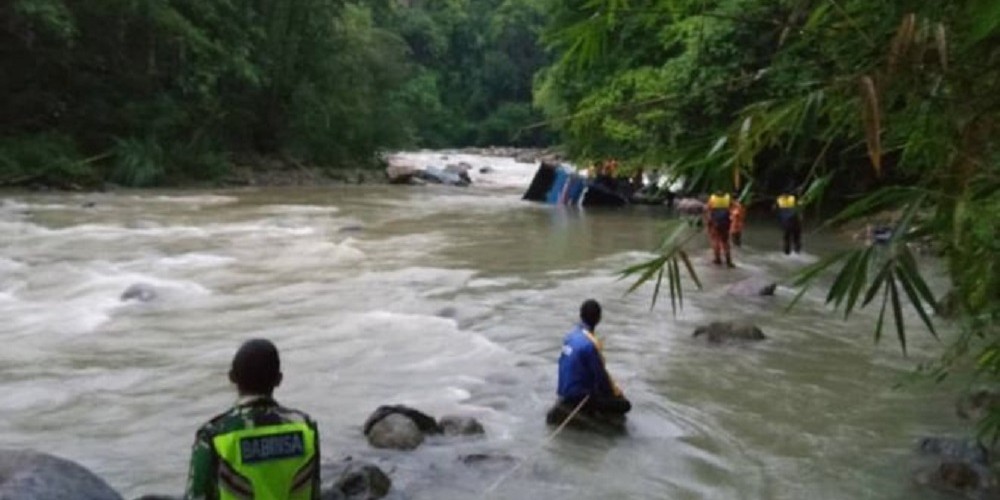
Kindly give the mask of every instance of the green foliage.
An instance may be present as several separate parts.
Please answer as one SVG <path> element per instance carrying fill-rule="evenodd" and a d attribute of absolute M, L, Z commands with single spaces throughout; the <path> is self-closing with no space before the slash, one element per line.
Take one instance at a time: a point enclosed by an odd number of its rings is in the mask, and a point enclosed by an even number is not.
<path fill-rule="evenodd" d="M 31 139 L 41 133 L 68 138 L 82 154 L 101 157 L 97 170 L 131 186 L 224 176 L 227 157 L 275 156 L 332 167 L 372 164 L 380 151 L 405 146 L 456 146 L 476 144 L 542 144 L 549 140 L 542 127 L 520 132 L 542 118 L 530 105 L 532 74 L 548 60 L 538 42 L 545 12 L 530 0 L 436 0 L 405 2 L 378 0 L 110 0 L 89 2 L 62 0 L 13 0 L 0 4 L 0 58 L 5 77 L 0 80 L 0 136 L 6 142 Z"/>
<path fill-rule="evenodd" d="M 1000 225 L 1000 60 L 1000 12 L 995 3 L 972 0 L 940 4 L 911 1 L 763 2 L 753 0 L 620 2 L 593 0 L 581 5 L 557 4 L 548 40 L 563 56 L 545 72 L 538 96 L 548 113 L 566 113 L 559 126 L 577 152 L 587 155 L 616 155 L 635 162 L 662 161 L 698 186 L 732 188 L 733 179 L 750 179 L 773 194 L 774 184 L 790 178 L 809 188 L 803 200 L 814 204 L 832 194 L 852 201 L 828 226 L 876 213 L 895 210 L 893 237 L 885 249 L 862 248 L 829 257 L 802 272 L 796 283 L 804 287 L 829 271 L 836 272 L 825 300 L 848 314 L 881 298 L 874 338 L 880 339 L 889 314 L 904 353 L 908 337 L 904 311 L 910 307 L 934 336 L 939 297 L 932 295 L 912 246 L 930 247 L 940 256 L 952 285 L 959 336 L 949 342 L 941 359 L 926 369 L 937 381 L 971 363 L 987 386 L 1000 386 L 1000 267 L 996 263 Z M 660 257 L 642 266 L 639 284 L 673 265 Z M 980 422 L 983 434 L 1000 437 L 1000 415 L 993 414 Z M 678 277 L 669 273 L 671 297 L 680 293 Z M 558 83 L 584 77 L 587 84 L 574 87 Z M 628 40 L 633 55 L 619 46 Z"/>
<path fill-rule="evenodd" d="M 411 57 L 411 79 L 392 97 L 398 108 L 411 118 L 411 135 L 419 145 L 426 147 L 447 147 L 469 145 L 511 145 L 536 146 L 548 144 L 552 140 L 545 127 L 530 127 L 542 121 L 542 114 L 531 106 L 533 76 L 548 60 L 538 39 L 547 16 L 539 2 L 528 0 L 440 0 L 412 2 L 407 6 L 398 6 L 383 14 L 383 24 L 406 40 Z"/>
<path fill-rule="evenodd" d="M 0 185 L 18 184 L 30 181 L 45 182 L 64 181 L 71 182 L 90 178 L 94 173 L 87 161 L 81 157 L 74 142 L 67 136 L 49 133 L 6 138 L 0 138 Z"/>
<path fill-rule="evenodd" d="M 115 145 L 113 149 L 114 161 L 114 168 L 110 176 L 111 180 L 124 186 L 137 187 L 145 187 L 154 185 L 162 178 L 165 172 L 165 154 L 158 142 L 149 138 L 142 140 L 131 138 L 115 139 Z"/>

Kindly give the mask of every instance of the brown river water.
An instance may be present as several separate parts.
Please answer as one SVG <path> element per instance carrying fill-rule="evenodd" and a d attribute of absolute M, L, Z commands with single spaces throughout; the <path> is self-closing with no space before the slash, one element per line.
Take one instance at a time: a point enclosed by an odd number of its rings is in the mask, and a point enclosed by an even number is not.
<path fill-rule="evenodd" d="M 903 357 L 890 332 L 878 346 L 872 340 L 874 311 L 865 310 L 847 321 L 823 304 L 824 287 L 810 289 L 795 310 L 784 310 L 796 292 L 787 281 L 797 269 L 850 242 L 828 235 L 806 234 L 804 256 L 787 257 L 779 252 L 779 233 L 770 221 L 751 221 L 734 271 L 711 267 L 702 238 L 692 249 L 705 289 L 687 284 L 683 309 L 674 317 L 666 300 L 650 310 L 650 286 L 625 296 L 630 281 L 617 279 L 619 270 L 645 259 L 676 220 L 660 209 L 584 210 L 523 202 L 518 198 L 534 169 L 506 160 L 471 158 L 497 168 L 471 188 L 371 186 L 200 191 L 125 191 L 103 194 L 0 194 L 0 443 L 7 448 L 29 447 L 74 459 L 99 474 L 128 498 L 147 493 L 182 493 L 190 447 L 197 426 L 235 401 L 225 373 L 237 345 L 248 337 L 270 337 L 281 350 L 285 379 L 275 396 L 283 403 L 307 411 L 319 421 L 324 457 L 332 460 L 349 455 L 379 462 L 407 499 L 478 499 L 509 470 L 511 461 L 477 468 L 459 462 L 459 455 L 490 452 L 524 463 L 490 493 L 490 498 L 809 499 L 930 499 L 939 497 L 912 484 L 914 442 L 923 435 L 961 434 L 949 391 L 928 384 L 895 386 L 941 349 L 910 317 L 910 357 Z M 575 323 L 579 302 L 591 296 L 604 304 L 603 335 L 609 367 L 634 404 L 624 436 L 602 436 L 568 429 L 549 442 L 543 414 L 553 401 L 561 336 Z M 476 416 L 488 430 L 485 439 L 434 439 L 413 452 L 370 450 L 361 432 L 362 422 L 378 405 L 404 403 L 434 415 L 458 413 Z M 752 346 L 712 347 L 690 337 L 695 325 L 717 319 L 744 319 L 758 323 L 770 339 Z M 728 284 L 750 276 L 770 277 L 782 284 L 774 298 L 740 298 L 725 292 Z M 160 294 L 152 303 L 119 302 L 119 294 L 132 283 L 150 283 Z"/>

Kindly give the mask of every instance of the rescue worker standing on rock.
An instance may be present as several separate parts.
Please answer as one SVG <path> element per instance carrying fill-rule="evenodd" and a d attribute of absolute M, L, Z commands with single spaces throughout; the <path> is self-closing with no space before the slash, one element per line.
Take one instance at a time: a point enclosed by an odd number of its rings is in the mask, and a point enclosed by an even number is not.
<path fill-rule="evenodd" d="M 725 258 L 725 262 L 728 267 L 735 267 L 732 261 L 729 241 L 731 224 L 730 213 L 732 202 L 732 196 L 718 189 L 710 196 L 705 209 L 706 225 L 714 256 L 713 262 L 717 265 L 721 265 L 723 253 Z"/>
<path fill-rule="evenodd" d="M 793 188 L 789 187 L 784 190 L 776 200 L 779 221 L 783 230 L 784 250 L 785 255 L 790 254 L 793 250 L 797 255 L 801 249 L 801 221 L 798 208 L 798 200 L 793 193 Z"/>
<path fill-rule="evenodd" d="M 612 379 L 606 369 L 602 351 L 602 344 L 596 337 L 594 332 L 601 319 L 601 307 L 597 301 L 590 299 L 582 304 L 580 311 L 581 322 L 565 336 L 559 360 L 557 393 L 560 399 L 547 416 L 547 423 L 553 425 L 561 423 L 578 406 L 582 403 L 581 413 L 598 417 L 613 417 L 622 418 L 631 408 L 631 403 L 625 398 L 621 389 Z"/>
<path fill-rule="evenodd" d="M 269 340 L 255 339 L 244 343 L 233 358 L 229 378 L 237 387 L 239 398 L 235 406 L 228 411 L 214 418 L 198 430 L 192 451 L 186 499 L 276 499 L 315 500 L 320 498 L 320 460 L 319 437 L 315 422 L 307 414 L 280 406 L 271 395 L 282 379 L 277 348 Z"/>

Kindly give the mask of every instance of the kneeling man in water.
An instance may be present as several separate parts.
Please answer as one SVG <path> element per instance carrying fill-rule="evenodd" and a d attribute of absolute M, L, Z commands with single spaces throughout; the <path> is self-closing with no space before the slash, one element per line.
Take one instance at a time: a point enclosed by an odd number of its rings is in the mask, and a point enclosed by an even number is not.
<path fill-rule="evenodd" d="M 609 417 L 620 419 L 631 409 L 631 405 L 606 370 L 601 343 L 595 336 L 594 332 L 601 319 L 601 308 L 597 301 L 590 299 L 582 304 L 580 312 L 581 323 L 565 336 L 559 361 L 558 380 L 558 390 L 559 401 L 547 416 L 547 423 L 552 424 L 559 424 L 586 398 L 580 412 L 586 415 L 602 418 Z"/>

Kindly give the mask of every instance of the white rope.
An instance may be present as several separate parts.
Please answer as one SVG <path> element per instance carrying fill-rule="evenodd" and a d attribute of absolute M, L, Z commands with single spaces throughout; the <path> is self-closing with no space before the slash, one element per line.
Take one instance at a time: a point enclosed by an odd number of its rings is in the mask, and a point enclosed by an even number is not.
<path fill-rule="evenodd" d="M 578 413 L 589 399 L 589 395 L 583 398 L 563 421 L 538 447 L 521 462 L 516 465 L 509 471 L 496 480 L 491 486 L 484 491 L 481 498 L 487 498 L 504 482 L 508 479 L 526 463 L 530 461 L 564 429 L 567 425 Z"/>

